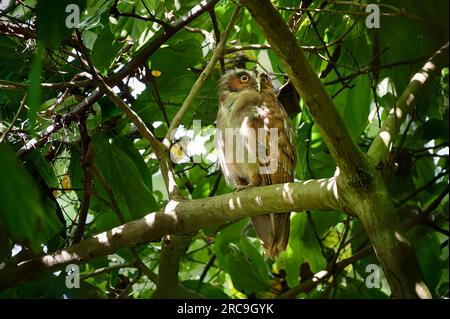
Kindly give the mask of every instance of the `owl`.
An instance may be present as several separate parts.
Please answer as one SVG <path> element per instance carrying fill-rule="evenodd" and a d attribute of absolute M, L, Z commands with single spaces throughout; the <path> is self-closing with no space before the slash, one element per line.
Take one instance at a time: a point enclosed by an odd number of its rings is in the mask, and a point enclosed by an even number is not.
<path fill-rule="evenodd" d="M 290 182 L 294 181 L 294 174 L 296 157 L 294 139 L 290 120 L 284 108 L 278 101 L 270 79 L 267 74 L 255 70 L 235 69 L 225 73 L 219 81 L 219 107 L 216 124 L 218 157 L 225 180 L 237 190 L 258 186 Z M 281 251 L 285 250 L 289 239 L 290 221 L 290 213 L 274 213 L 251 217 L 257 235 L 262 241 L 266 255 L 275 259 Z"/>

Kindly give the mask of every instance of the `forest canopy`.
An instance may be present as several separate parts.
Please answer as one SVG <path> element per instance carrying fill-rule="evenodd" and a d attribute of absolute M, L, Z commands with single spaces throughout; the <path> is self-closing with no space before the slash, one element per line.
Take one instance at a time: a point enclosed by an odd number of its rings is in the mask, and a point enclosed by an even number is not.
<path fill-rule="evenodd" d="M 415 1 L 403 0 L 358 1 L 242 0 L 171 1 L 149 0 L 8 0 L 0 2 L 0 298 L 449 298 L 448 224 L 449 116 L 448 83 L 448 0 Z M 258 69 L 270 75 L 280 101 L 292 121 L 297 157 L 294 183 L 256 187 L 236 192 L 226 183 L 217 162 L 214 131 L 219 102 L 217 83 L 224 71 L 234 68 Z M 249 219 L 253 215 L 292 211 L 288 248 L 275 259 L 268 259 Z"/>

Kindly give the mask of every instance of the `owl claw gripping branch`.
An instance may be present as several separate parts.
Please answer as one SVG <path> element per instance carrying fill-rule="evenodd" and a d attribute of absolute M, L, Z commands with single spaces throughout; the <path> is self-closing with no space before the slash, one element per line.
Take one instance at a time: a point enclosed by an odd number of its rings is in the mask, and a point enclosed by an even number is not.
<path fill-rule="evenodd" d="M 295 162 L 295 145 L 289 117 L 283 107 L 278 101 L 270 79 L 267 74 L 254 70 L 236 69 L 224 74 L 219 82 L 219 98 L 220 102 L 217 120 L 217 128 L 218 154 L 223 174 L 227 182 L 237 189 L 249 188 L 255 186 L 292 182 L 294 178 Z M 252 217 L 252 222 L 258 236 L 262 241 L 267 255 L 272 258 L 276 258 L 281 251 L 285 250 L 289 239 L 290 219 L 290 213 L 275 213 Z"/>

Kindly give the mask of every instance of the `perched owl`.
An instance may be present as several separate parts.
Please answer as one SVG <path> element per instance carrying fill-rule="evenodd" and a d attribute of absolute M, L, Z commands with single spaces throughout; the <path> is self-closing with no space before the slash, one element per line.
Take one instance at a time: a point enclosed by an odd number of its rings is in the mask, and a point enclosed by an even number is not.
<path fill-rule="evenodd" d="M 227 182 L 237 189 L 247 188 L 255 186 L 292 182 L 294 178 L 295 162 L 295 145 L 289 117 L 283 107 L 278 101 L 270 79 L 265 73 L 260 73 L 256 70 L 234 69 L 223 75 L 219 82 L 219 98 L 220 102 L 217 120 L 217 129 L 218 155 L 223 174 Z M 258 236 L 262 241 L 267 255 L 272 258 L 277 257 L 281 251 L 285 250 L 288 242 L 290 226 L 290 213 L 252 216 L 252 222 Z"/>

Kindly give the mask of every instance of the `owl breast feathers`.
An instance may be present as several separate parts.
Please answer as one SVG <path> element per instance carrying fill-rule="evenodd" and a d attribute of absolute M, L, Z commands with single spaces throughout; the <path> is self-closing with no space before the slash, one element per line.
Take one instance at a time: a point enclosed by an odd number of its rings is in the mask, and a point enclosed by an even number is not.
<path fill-rule="evenodd" d="M 267 185 L 294 181 L 295 159 L 295 148 L 294 139 L 289 117 L 283 107 L 278 101 L 270 80 L 266 74 L 251 70 L 238 69 L 229 71 L 219 80 L 219 98 L 220 102 L 217 120 L 217 127 L 218 155 L 224 177 L 229 184 L 238 189 L 262 185 Z M 289 236 L 290 213 L 276 213 L 251 217 L 258 237 L 262 240 L 267 255 L 274 258 L 287 247 Z"/>

